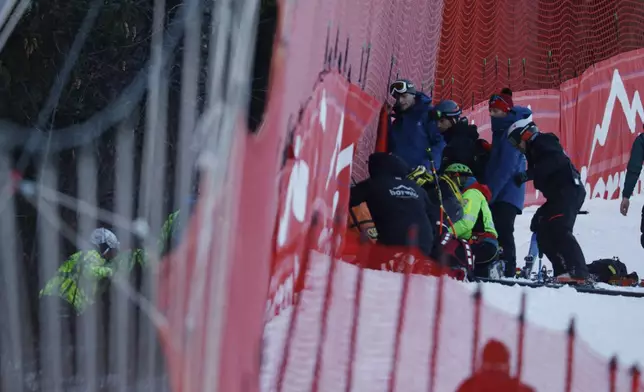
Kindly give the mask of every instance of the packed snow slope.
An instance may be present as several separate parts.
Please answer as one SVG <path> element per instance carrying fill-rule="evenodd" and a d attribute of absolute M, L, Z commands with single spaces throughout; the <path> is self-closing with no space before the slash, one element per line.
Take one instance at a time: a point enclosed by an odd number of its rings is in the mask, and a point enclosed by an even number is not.
<path fill-rule="evenodd" d="M 634 363 L 644 364 L 644 299 L 579 293 L 568 287 L 562 289 L 510 287 L 489 283 L 481 284 L 484 304 L 480 322 L 478 350 L 491 338 L 499 339 L 509 348 L 516 371 L 518 325 L 516 321 L 522 293 L 527 292 L 526 314 L 528 322 L 525 333 L 522 380 L 540 391 L 562 390 L 565 383 L 566 334 L 571 318 L 575 318 L 577 334 L 572 391 L 608 391 L 608 359 L 614 355 L 618 356 L 620 368 L 617 391 L 628 390 L 627 369 Z M 352 390 L 386 391 L 394 354 L 394 342 L 403 280 L 401 274 L 377 271 L 365 271 L 357 327 L 356 353 L 353 363 Z M 618 256 L 628 267 L 644 276 L 644 265 L 639 237 L 640 214 L 644 197 L 633 197 L 628 217 L 619 215 L 619 201 L 589 200 L 583 206 L 590 214 L 579 216 L 575 231 L 589 262 L 595 259 Z M 435 391 L 454 391 L 461 382 L 470 375 L 473 344 L 474 307 L 471 294 L 478 285 L 447 279 L 445 286 L 443 308 L 437 340 Z M 402 330 L 395 390 L 427 390 L 433 343 L 432 331 L 436 318 L 437 278 L 412 276 Z M 319 373 L 319 390 L 345 390 L 350 363 L 349 354 L 358 269 L 345 263 L 338 263 L 334 278 Z M 313 259 L 293 336 L 283 391 L 309 390 L 313 377 L 315 360 L 321 340 L 322 310 L 329 263 L 324 256 L 316 255 Z M 291 312 L 286 311 L 267 324 L 265 331 L 265 348 L 262 377 L 263 391 L 274 390 Z M 518 218 L 515 232 L 520 266 L 528 248 L 530 237 L 529 224 L 536 208 L 530 207 Z"/>
<path fill-rule="evenodd" d="M 527 315 L 531 322 L 552 329 L 565 330 L 568 326 L 570 318 L 575 317 L 579 336 L 598 352 L 608 357 L 618 355 L 621 363 L 630 364 L 637 362 L 644 364 L 644 298 L 609 297 L 590 294 L 580 294 L 569 288 L 556 290 L 542 288 L 534 289 L 526 288 L 528 295 Z M 618 257 L 627 267 L 629 272 L 636 271 L 644 280 L 644 251 L 640 243 L 640 220 L 644 196 L 639 195 L 632 198 L 628 215 L 624 217 L 619 212 L 620 200 L 603 200 L 599 199 L 587 200 L 582 208 L 590 213 L 578 217 L 574 232 L 583 250 L 588 264 L 596 259 Z M 497 285 L 483 284 L 484 299 L 486 303 L 510 313 L 517 314 L 519 309 L 520 290 L 515 287 L 501 287 Z M 531 234 L 529 228 L 531 219 L 538 207 L 527 207 L 517 219 L 515 227 L 515 239 L 517 247 L 517 265 L 523 266 L 523 258 L 528 252 Z M 549 261 L 544 257 L 543 261 L 551 269 Z"/>

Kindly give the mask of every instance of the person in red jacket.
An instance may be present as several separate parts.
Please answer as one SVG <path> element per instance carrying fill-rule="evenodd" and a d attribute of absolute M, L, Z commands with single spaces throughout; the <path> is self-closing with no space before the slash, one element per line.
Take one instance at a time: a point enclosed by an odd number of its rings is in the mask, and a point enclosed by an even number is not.
<path fill-rule="evenodd" d="M 506 346 L 497 340 L 491 339 L 485 346 L 482 354 L 481 363 L 476 371 L 467 379 L 459 385 L 457 392 L 535 392 L 534 388 L 522 383 L 520 380 L 510 375 L 510 354 Z"/>

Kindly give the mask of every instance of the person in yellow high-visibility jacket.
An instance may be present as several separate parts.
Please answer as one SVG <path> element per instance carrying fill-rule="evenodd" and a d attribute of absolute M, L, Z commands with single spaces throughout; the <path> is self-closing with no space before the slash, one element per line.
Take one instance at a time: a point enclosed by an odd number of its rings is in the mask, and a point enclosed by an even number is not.
<path fill-rule="evenodd" d="M 496 269 L 503 268 L 502 264 L 496 263 L 499 257 L 499 245 L 492 215 L 488 203 L 491 197 L 491 193 L 485 185 L 479 183 L 468 166 L 456 163 L 448 166 L 444 172 L 453 183 L 455 183 L 462 194 L 463 216 L 449 228 L 449 232 L 460 239 L 468 241 L 474 260 L 474 276 L 489 277 L 493 269 L 492 277 L 498 277 Z"/>
<path fill-rule="evenodd" d="M 58 269 L 56 274 L 48 281 L 40 292 L 40 297 L 57 296 L 71 305 L 78 313 L 82 313 L 86 308 L 94 303 L 97 296 L 101 294 L 107 280 L 111 279 L 120 268 L 128 272 L 136 267 L 143 268 L 147 263 L 147 257 L 144 249 L 120 250 L 120 244 L 114 233 L 105 228 L 97 228 L 91 235 L 90 241 L 94 249 L 82 250 L 71 255 Z M 163 225 L 158 243 L 159 254 L 165 253 L 171 245 L 173 238 L 177 235 L 178 210 L 169 215 Z"/>

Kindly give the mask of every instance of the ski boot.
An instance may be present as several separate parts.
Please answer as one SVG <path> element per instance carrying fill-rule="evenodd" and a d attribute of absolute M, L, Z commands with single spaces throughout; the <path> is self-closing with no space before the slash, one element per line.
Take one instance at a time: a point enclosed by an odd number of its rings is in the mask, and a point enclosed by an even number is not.
<path fill-rule="evenodd" d="M 529 255 L 524 258 L 525 264 L 525 266 L 521 269 L 517 269 L 517 278 L 528 279 L 532 279 L 532 271 L 534 263 L 534 256 L 530 255 Z"/>
<path fill-rule="evenodd" d="M 493 261 L 489 267 L 488 271 L 488 275 L 490 279 L 500 280 L 500 279 L 504 278 L 505 265 L 505 261 L 501 260 L 496 260 L 498 261 Z"/>

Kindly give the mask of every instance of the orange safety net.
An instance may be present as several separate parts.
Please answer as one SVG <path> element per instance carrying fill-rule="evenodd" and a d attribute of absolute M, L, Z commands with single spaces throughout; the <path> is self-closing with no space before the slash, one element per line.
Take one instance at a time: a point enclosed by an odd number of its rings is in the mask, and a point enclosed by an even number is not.
<path fill-rule="evenodd" d="M 594 64 L 624 52 L 644 47 L 644 9 L 640 0 L 454 0 L 445 3 L 434 93 L 436 99 L 453 99 L 466 108 L 485 100 L 503 87 L 509 87 L 516 91 L 550 88 L 558 88 L 561 83 L 579 75 Z"/>

